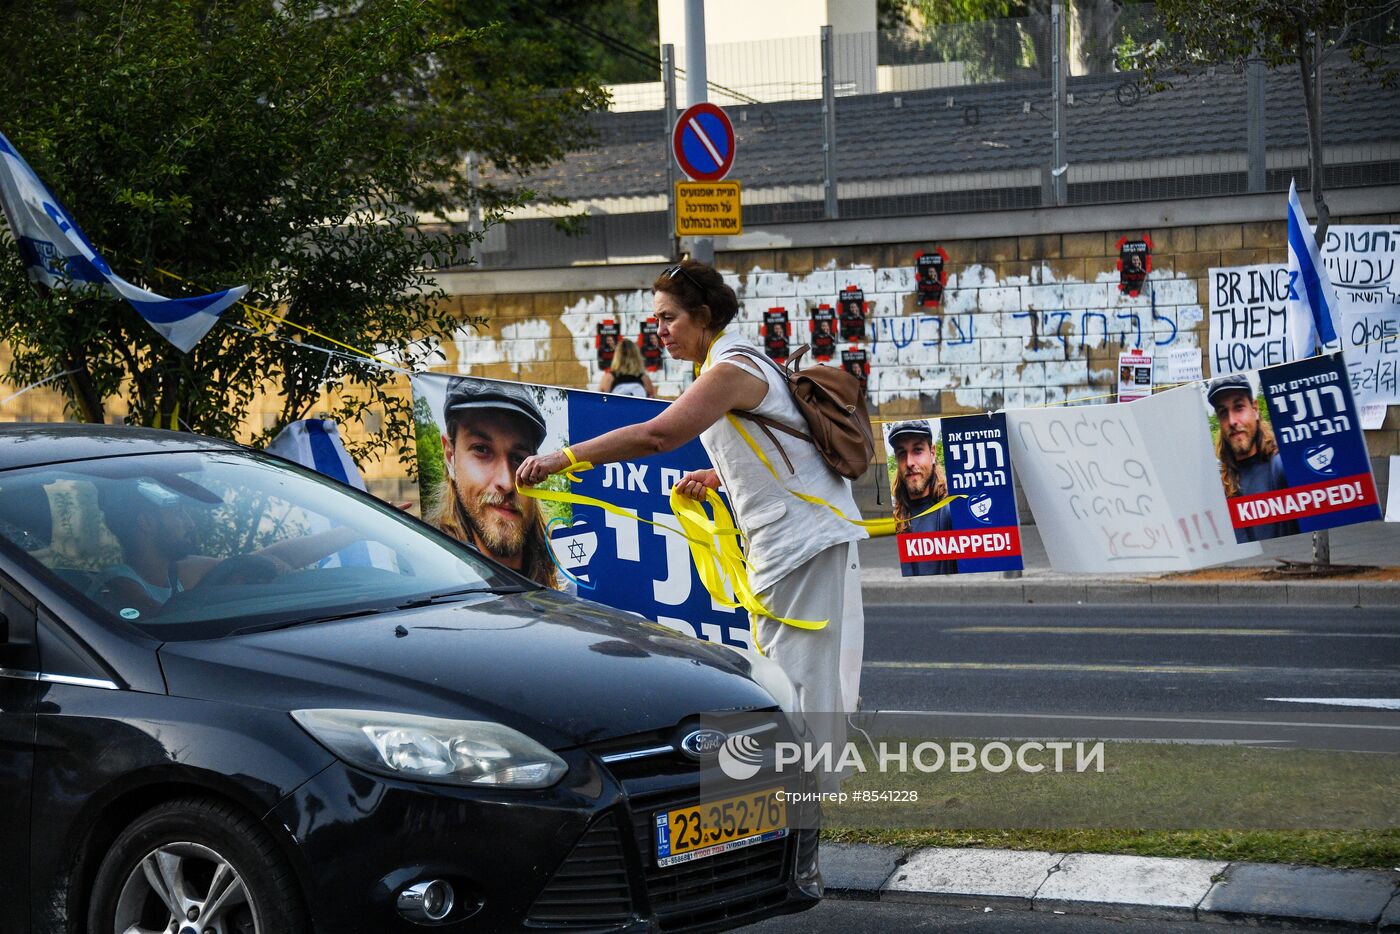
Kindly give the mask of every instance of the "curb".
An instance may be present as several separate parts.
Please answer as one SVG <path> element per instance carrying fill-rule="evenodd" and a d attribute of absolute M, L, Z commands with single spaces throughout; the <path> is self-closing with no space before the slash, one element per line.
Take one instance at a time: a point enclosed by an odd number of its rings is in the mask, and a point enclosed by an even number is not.
<path fill-rule="evenodd" d="M 1400 932 L 1400 872 L 1099 854 L 964 848 L 904 848 L 856 844 L 822 843 L 820 859 L 828 891 L 834 897 L 944 905 L 972 908 L 1090 915 L 1139 920 L 1186 920 L 1278 926 L 1342 926 L 1364 931 Z"/>
<path fill-rule="evenodd" d="M 861 584 L 865 605 L 1000 604 L 1093 605 L 1135 604 L 1184 605 L 1271 605 L 1349 607 L 1400 607 L 1400 582 L 1386 581 L 1341 582 L 1337 581 L 1298 582 L 1279 581 L 1206 583 L 1186 581 L 1076 582 L 1061 580 L 1018 580 L 984 581 L 952 584 L 917 578 L 906 581 L 868 581 Z"/>

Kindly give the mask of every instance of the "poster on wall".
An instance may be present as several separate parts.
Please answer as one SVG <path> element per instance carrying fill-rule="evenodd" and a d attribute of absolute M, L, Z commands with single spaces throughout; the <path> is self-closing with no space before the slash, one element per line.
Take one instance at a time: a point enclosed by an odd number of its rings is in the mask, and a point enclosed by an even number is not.
<path fill-rule="evenodd" d="M 947 282 L 947 252 L 940 246 L 936 246 L 931 250 L 918 252 L 915 256 L 916 287 L 918 304 L 922 307 L 935 307 L 939 305 Z"/>
<path fill-rule="evenodd" d="M 1119 291 L 1133 297 L 1138 296 L 1152 268 L 1152 260 L 1151 253 L 1152 245 L 1150 237 L 1145 235 L 1137 239 L 1130 239 L 1126 236 L 1120 238 L 1116 245 L 1119 255 L 1117 266 L 1120 276 Z"/>
<path fill-rule="evenodd" d="M 621 332 L 620 326 L 614 319 L 608 318 L 598 324 L 595 339 L 595 346 L 597 353 L 598 364 L 603 371 L 610 369 Z"/>
<path fill-rule="evenodd" d="M 1218 473 L 1209 426 L 1201 416 L 1201 390 L 1193 384 L 1159 393 L 1134 403 L 1017 410 L 1006 412 L 1012 458 L 1054 570 L 1068 572 L 1153 572 L 1190 570 L 1258 555 L 1261 545 L 1237 543 Z"/>
<path fill-rule="evenodd" d="M 1171 348 L 1166 355 L 1166 383 L 1173 385 L 1203 379 L 1201 349 L 1194 347 Z"/>
<path fill-rule="evenodd" d="M 1363 424 L 1363 428 L 1380 428 L 1386 406 L 1400 404 L 1400 304 L 1393 306 L 1344 313 L 1337 325 L 1343 348 L 1353 396 L 1359 408 L 1377 414 L 1379 418 L 1372 417 L 1373 424 Z"/>
<path fill-rule="evenodd" d="M 649 316 L 641 325 L 639 333 L 638 345 L 642 355 L 645 368 L 652 373 L 662 369 L 662 349 L 659 338 L 657 318 Z"/>
<path fill-rule="evenodd" d="M 1220 377 L 1198 387 L 1204 399 L 1215 449 L 1218 476 L 1229 505 L 1231 522 L 1238 542 L 1255 542 L 1382 518 L 1379 500 L 1342 355 L 1338 352 L 1252 372 Z"/>
<path fill-rule="evenodd" d="M 589 439 L 615 428 L 646 421 L 662 410 L 666 402 L 473 377 L 432 374 L 412 377 L 420 485 L 424 520 L 537 582 L 624 610 L 707 640 L 748 647 L 748 619 L 743 613 L 716 606 L 700 581 L 686 542 L 678 532 L 612 514 L 595 506 L 549 503 L 517 495 L 514 485 L 514 468 L 527 456 Z M 636 516 L 678 529 L 669 507 L 670 490 L 685 472 L 710 466 L 703 448 L 697 439 L 675 451 L 624 464 L 610 465 L 580 474 L 578 483 L 556 474 L 543 486 L 608 501 Z"/>
<path fill-rule="evenodd" d="M 1004 412 L 993 414 L 903 421 L 887 425 L 885 436 L 892 505 L 897 531 L 897 544 L 902 576 L 906 577 L 1023 569 L 1019 525 Z M 962 497 L 933 512 L 927 511 L 949 494 Z"/>
<path fill-rule="evenodd" d="M 867 310 L 863 290 L 850 285 L 838 295 L 840 330 L 840 340 L 845 341 L 864 341 L 866 337 L 866 318 Z"/>
<path fill-rule="evenodd" d="M 765 311 L 763 323 L 763 347 L 769 357 L 779 363 L 785 362 L 790 353 L 788 312 L 785 308 L 775 307 Z"/>
<path fill-rule="evenodd" d="M 866 386 L 870 371 L 870 365 L 867 351 L 858 347 L 853 346 L 841 352 L 841 361 L 843 369 L 860 380 L 862 387 Z"/>
<path fill-rule="evenodd" d="M 1154 376 L 1154 368 L 1153 355 L 1136 349 L 1119 354 L 1119 380 L 1117 397 L 1120 403 L 1130 402 L 1153 394 Z"/>
<path fill-rule="evenodd" d="M 823 303 L 812 310 L 809 325 L 813 355 L 819 361 L 829 361 L 835 356 L 837 341 L 837 329 L 835 312 L 830 305 Z"/>

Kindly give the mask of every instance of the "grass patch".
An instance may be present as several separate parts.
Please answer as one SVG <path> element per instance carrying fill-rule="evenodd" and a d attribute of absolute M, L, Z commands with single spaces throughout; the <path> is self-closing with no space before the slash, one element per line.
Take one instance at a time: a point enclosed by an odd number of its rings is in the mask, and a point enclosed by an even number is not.
<path fill-rule="evenodd" d="M 870 749 L 862 749 L 866 770 L 846 780 L 845 791 L 917 793 L 918 801 L 851 801 L 826 808 L 824 840 L 908 846 L 980 847 L 1125 854 L 1375 868 L 1400 867 L 1400 755 L 1220 745 L 1104 742 L 1101 772 L 1089 758 L 1089 771 L 1076 771 L 1076 752 L 1064 752 L 1064 771 L 1053 771 L 1054 755 L 1048 750 L 1027 759 L 1047 766 L 1042 772 L 986 771 L 980 765 L 985 740 L 975 740 L 979 766 L 973 771 L 951 772 L 947 761 L 939 771 L 880 769 Z M 955 741 L 935 740 L 948 753 Z M 918 740 L 906 739 L 911 753 Z M 887 749 L 900 740 L 886 738 Z"/>

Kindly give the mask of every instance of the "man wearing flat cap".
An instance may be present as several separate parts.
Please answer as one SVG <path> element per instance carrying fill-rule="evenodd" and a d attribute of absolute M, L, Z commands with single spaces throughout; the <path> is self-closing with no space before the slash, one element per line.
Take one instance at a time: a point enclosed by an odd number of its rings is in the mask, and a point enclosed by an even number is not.
<path fill-rule="evenodd" d="M 1220 475 L 1226 497 L 1231 498 L 1274 491 L 1288 487 L 1272 426 L 1260 418 L 1253 388 L 1245 375 L 1237 374 L 1211 380 L 1206 396 L 1220 424 L 1215 451 L 1220 462 Z M 1287 521 L 1235 529 L 1237 541 L 1241 543 L 1265 540 L 1295 534 L 1299 531 L 1296 520 Z"/>
<path fill-rule="evenodd" d="M 890 428 L 888 439 L 894 453 L 896 470 L 892 490 L 892 497 L 897 531 L 914 533 L 951 531 L 951 512 L 945 507 L 927 515 L 920 515 L 947 495 L 947 485 L 945 473 L 937 461 L 931 427 L 927 419 L 898 422 Z M 902 564 L 902 576 L 919 576 L 957 573 L 956 561 L 925 561 Z"/>
<path fill-rule="evenodd" d="M 514 383 L 459 376 L 448 383 L 443 412 L 445 479 L 426 516 L 430 523 L 495 560 L 546 586 L 558 587 L 543 520 L 535 500 L 517 495 L 514 476 L 521 462 L 536 453 L 546 434 L 545 422 L 529 389 Z"/>

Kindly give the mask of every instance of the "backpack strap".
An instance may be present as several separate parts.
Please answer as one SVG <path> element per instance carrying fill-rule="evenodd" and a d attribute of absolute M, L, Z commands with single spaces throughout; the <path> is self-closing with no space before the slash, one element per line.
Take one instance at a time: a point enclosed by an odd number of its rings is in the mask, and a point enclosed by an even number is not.
<path fill-rule="evenodd" d="M 785 427 L 760 416 L 754 416 L 749 418 L 756 423 L 774 445 L 788 470 L 790 475 L 796 475 L 795 468 L 781 443 L 773 433 L 770 426 L 787 431 Z"/>
<path fill-rule="evenodd" d="M 776 430 L 809 443 L 814 443 L 810 435 L 767 417 L 744 411 L 735 411 L 734 415 L 757 424 L 774 445 L 790 473 L 795 475 L 796 471 L 783 446 L 772 432 Z M 730 352 L 762 361 L 777 371 L 791 391 L 790 385 L 792 374 L 790 369 L 780 365 L 766 355 L 753 352 L 745 348 L 735 347 Z M 809 349 L 809 345 L 804 345 L 789 359 L 794 361 Z M 745 434 L 745 439 L 753 447 L 752 440 Z M 762 454 L 755 447 L 755 453 Z"/>
<path fill-rule="evenodd" d="M 767 433 L 770 429 L 779 431 L 812 444 L 813 440 L 810 435 L 799 430 L 792 428 L 765 416 L 743 411 L 734 413 L 738 416 L 759 424 Z"/>

